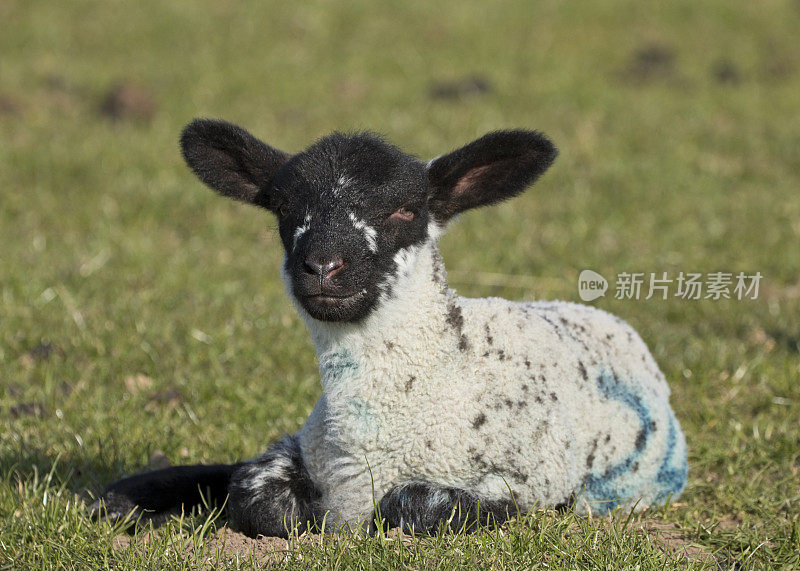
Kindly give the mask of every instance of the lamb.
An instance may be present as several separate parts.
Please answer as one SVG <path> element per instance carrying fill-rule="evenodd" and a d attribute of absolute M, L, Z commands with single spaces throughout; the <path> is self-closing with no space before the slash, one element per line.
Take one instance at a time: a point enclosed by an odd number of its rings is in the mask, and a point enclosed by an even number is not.
<path fill-rule="evenodd" d="M 221 195 L 266 209 L 276 215 L 285 255 L 282 274 L 289 296 L 308 326 L 318 357 L 323 393 L 303 428 L 273 445 L 262 457 L 231 465 L 177 467 L 128 478 L 110 485 L 93 509 L 115 520 L 130 512 L 155 520 L 197 501 L 200 488 L 224 499 L 232 521 L 244 534 L 286 536 L 290 529 L 391 526 L 428 534 L 443 526 L 456 530 L 501 523 L 518 512 L 544 505 L 572 509 L 580 513 L 606 514 L 616 508 L 638 509 L 675 499 L 685 487 L 688 467 L 685 439 L 669 403 L 669 386 L 641 338 L 623 320 L 589 306 L 557 301 L 522 303 L 495 298 L 464 299 L 450 289 L 436 242 L 449 222 L 462 211 L 515 197 L 542 175 L 558 154 L 552 143 L 538 131 L 494 131 L 459 149 L 425 163 L 369 133 L 328 135 L 295 156 L 272 148 L 238 126 L 218 120 L 195 120 L 184 129 L 180 144 L 186 161 L 199 178 Z"/>

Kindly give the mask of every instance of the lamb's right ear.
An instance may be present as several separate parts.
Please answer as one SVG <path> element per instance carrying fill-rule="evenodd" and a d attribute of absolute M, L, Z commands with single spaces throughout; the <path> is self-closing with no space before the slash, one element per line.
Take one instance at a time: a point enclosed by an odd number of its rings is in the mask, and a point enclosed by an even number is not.
<path fill-rule="evenodd" d="M 557 156 L 557 150 L 547 137 L 537 131 L 517 130 L 492 132 L 455 151 L 432 160 L 428 165 L 427 172 L 431 190 L 429 201 L 430 208 L 435 218 L 442 223 L 465 210 L 506 200 L 519 194 L 545 172 Z"/>
<path fill-rule="evenodd" d="M 222 195 L 238 200 L 267 208 L 269 207 L 268 183 L 290 156 L 282 151 L 272 148 L 238 126 L 221 120 L 195 119 L 183 131 L 179 141 L 184 159 L 201 181 Z"/>

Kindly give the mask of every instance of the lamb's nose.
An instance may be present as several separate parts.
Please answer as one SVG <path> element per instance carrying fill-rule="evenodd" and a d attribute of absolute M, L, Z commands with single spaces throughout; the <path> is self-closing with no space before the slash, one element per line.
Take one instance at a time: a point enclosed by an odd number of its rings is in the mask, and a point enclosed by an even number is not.
<path fill-rule="evenodd" d="M 307 271 L 320 277 L 320 279 L 326 279 L 331 277 L 340 271 L 345 265 L 344 261 L 340 258 L 337 258 L 320 262 L 320 261 L 309 258 L 304 261 Z"/>

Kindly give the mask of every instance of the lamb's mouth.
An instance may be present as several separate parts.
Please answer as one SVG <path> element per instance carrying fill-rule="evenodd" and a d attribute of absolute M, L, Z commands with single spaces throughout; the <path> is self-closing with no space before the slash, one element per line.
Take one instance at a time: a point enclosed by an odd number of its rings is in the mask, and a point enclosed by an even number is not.
<path fill-rule="evenodd" d="M 306 296 L 306 299 L 318 303 L 334 304 L 347 302 L 349 300 L 354 300 L 361 296 L 365 293 L 361 291 L 351 294 L 336 294 L 320 293 Z"/>
<path fill-rule="evenodd" d="M 364 290 L 351 293 L 340 293 L 322 292 L 311 294 L 307 294 L 300 298 L 303 306 L 310 315 L 316 319 L 323 321 L 356 321 L 365 316 L 369 309 L 370 304 L 365 302 L 368 293 Z"/>

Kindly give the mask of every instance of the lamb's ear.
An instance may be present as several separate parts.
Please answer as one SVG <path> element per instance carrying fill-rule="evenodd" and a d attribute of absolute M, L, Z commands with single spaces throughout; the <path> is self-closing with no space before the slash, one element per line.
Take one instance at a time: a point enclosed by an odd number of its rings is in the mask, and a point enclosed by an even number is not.
<path fill-rule="evenodd" d="M 222 195 L 266 208 L 269 204 L 268 184 L 281 166 L 289 159 L 290 155 L 267 145 L 242 128 L 224 121 L 207 119 L 194 119 L 183 131 L 179 141 L 184 159 L 201 181 Z"/>
<path fill-rule="evenodd" d="M 555 146 L 542 134 L 534 131 L 511 130 L 490 133 L 455 151 L 432 160 L 427 169 L 431 190 L 429 205 L 434 216 L 439 222 L 445 222 L 455 215 L 468 209 L 498 202 L 518 195 L 538 178 L 555 160 L 557 153 Z"/>

